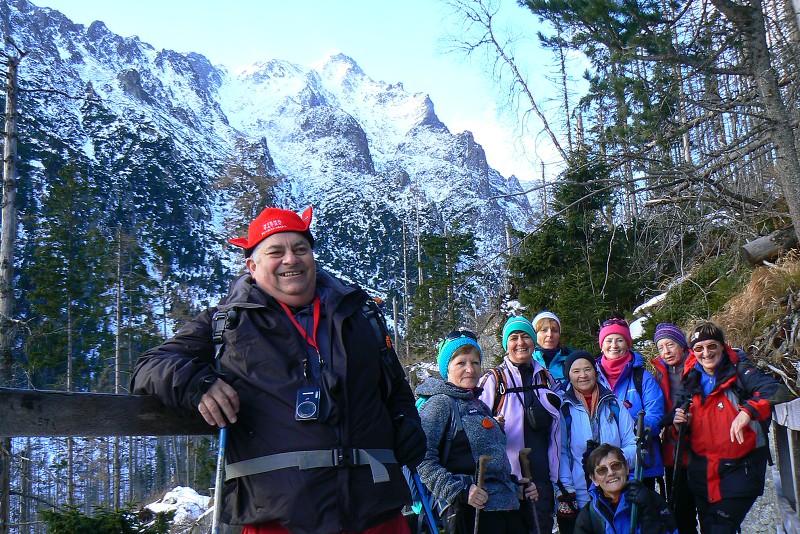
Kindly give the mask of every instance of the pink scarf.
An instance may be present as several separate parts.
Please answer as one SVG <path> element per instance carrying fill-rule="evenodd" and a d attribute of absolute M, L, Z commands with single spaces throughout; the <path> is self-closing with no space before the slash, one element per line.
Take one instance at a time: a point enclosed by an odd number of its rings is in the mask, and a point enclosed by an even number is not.
<path fill-rule="evenodd" d="M 607 359 L 604 354 L 601 358 L 601 366 L 612 390 L 614 388 L 617 381 L 625 366 L 632 361 L 633 357 L 632 353 L 629 351 L 625 356 L 615 359 Z"/>

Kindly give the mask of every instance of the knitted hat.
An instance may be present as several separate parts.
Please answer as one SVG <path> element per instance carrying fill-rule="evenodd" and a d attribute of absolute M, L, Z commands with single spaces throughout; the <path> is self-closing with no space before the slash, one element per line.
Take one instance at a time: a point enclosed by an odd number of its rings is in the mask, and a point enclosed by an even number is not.
<path fill-rule="evenodd" d="M 229 243 L 245 249 L 245 257 L 249 257 L 256 246 L 267 237 L 274 234 L 284 232 L 297 232 L 304 235 L 313 249 L 314 243 L 313 238 L 309 230 L 312 218 L 312 208 L 310 205 L 301 215 L 289 210 L 269 207 L 263 210 L 249 225 L 247 238 L 235 238 L 229 239 Z"/>
<path fill-rule="evenodd" d="M 604 338 L 611 334 L 618 334 L 625 338 L 629 349 L 633 347 L 632 339 L 629 327 L 626 321 L 622 319 L 610 319 L 603 322 L 599 335 L 599 344 L 602 348 Z"/>
<path fill-rule="evenodd" d="M 502 336 L 502 345 L 504 350 L 507 350 L 507 343 L 508 339 L 513 332 L 519 331 L 527 333 L 534 339 L 536 338 L 536 334 L 530 321 L 528 321 L 524 316 L 515 316 L 509 318 L 503 327 Z"/>
<path fill-rule="evenodd" d="M 574 362 L 580 359 L 584 359 L 589 361 L 596 370 L 596 362 L 593 356 L 589 352 L 582 350 L 577 350 L 572 352 L 565 358 L 564 365 L 564 372 L 568 375 L 570 369 Z"/>
<path fill-rule="evenodd" d="M 478 352 L 480 361 L 482 361 L 482 350 L 476 338 L 475 334 L 468 330 L 464 329 L 459 329 L 452 332 L 443 339 L 439 346 L 439 352 L 437 357 L 440 373 L 443 379 L 446 380 L 448 375 L 447 370 L 450 361 L 457 350 L 461 347 L 466 345 L 470 345 L 476 348 Z"/>
<path fill-rule="evenodd" d="M 685 335 L 681 329 L 676 325 L 672 323 L 661 323 L 656 326 L 654 337 L 654 343 L 657 345 L 660 340 L 665 339 L 669 339 L 680 345 L 683 349 L 687 349 L 688 346 Z"/>
<path fill-rule="evenodd" d="M 540 321 L 544 319 L 553 319 L 561 328 L 561 324 L 559 319 L 554 313 L 545 310 L 537 314 L 532 321 L 531 324 L 536 328 Z"/>

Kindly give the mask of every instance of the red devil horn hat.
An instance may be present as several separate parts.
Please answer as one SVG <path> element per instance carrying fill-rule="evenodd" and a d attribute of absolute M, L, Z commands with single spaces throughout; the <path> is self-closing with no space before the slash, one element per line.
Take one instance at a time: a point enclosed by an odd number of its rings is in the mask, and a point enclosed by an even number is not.
<path fill-rule="evenodd" d="M 312 218 L 312 206 L 309 206 L 301 215 L 289 210 L 270 207 L 263 210 L 249 225 L 247 238 L 235 238 L 229 239 L 229 243 L 244 249 L 247 258 L 259 243 L 271 235 L 283 232 L 297 232 L 302 234 L 306 237 L 313 249 L 314 241 L 309 229 Z"/>

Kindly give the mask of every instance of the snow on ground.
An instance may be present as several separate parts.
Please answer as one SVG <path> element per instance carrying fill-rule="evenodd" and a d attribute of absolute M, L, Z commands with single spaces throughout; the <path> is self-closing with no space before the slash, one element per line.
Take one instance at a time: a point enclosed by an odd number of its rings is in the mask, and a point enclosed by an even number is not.
<path fill-rule="evenodd" d="M 195 490 L 187 487 L 179 486 L 168 492 L 159 500 L 153 503 L 146 505 L 145 508 L 150 510 L 155 513 L 170 511 L 175 511 L 173 525 L 188 525 L 194 523 L 206 510 L 210 504 L 210 497 L 198 494 Z"/>

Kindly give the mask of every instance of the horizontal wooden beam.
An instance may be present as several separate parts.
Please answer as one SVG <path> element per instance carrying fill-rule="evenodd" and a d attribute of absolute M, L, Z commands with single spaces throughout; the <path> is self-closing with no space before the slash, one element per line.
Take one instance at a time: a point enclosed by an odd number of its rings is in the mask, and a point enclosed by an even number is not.
<path fill-rule="evenodd" d="M 0 388 L 0 437 L 66 437 L 139 436 L 176 435 L 207 435 L 216 433 L 217 429 L 204 421 L 198 412 L 168 407 L 155 398 L 149 396 L 82 393 L 42 390 L 27 390 Z"/>

